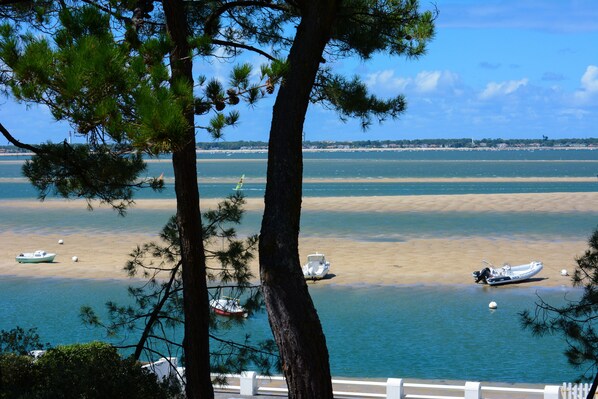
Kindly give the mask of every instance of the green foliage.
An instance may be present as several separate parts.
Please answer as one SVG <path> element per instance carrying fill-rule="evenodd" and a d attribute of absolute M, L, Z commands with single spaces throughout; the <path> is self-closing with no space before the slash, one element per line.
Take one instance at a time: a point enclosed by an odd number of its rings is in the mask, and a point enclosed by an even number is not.
<path fill-rule="evenodd" d="M 214 139 L 222 139 L 225 128 L 239 124 L 239 111 L 230 109 L 242 100 L 251 105 L 276 89 L 290 71 L 285 56 L 293 41 L 291 25 L 299 23 L 301 11 L 283 2 L 250 5 L 223 6 L 210 2 L 195 2 L 186 9 L 192 31 L 187 41 L 197 56 L 213 56 L 218 48 L 229 57 L 237 56 L 242 50 L 253 51 L 268 58 L 269 64 L 262 66 L 260 80 L 251 82 L 252 68 L 248 63 L 234 66 L 227 82 L 202 77 L 196 86 L 181 80 L 171 81 L 169 57 L 175 46 L 164 28 L 161 9 L 153 10 L 154 2 L 75 2 L 69 7 L 60 7 L 59 2 L 36 1 L 32 7 L 0 6 L 0 10 L 11 17 L 12 22 L 0 25 L 0 58 L 6 67 L 0 81 L 18 101 L 45 104 L 57 120 L 69 121 L 78 135 L 85 136 L 91 153 L 101 153 L 100 157 L 69 151 L 83 157 L 72 165 L 91 164 L 87 160 L 113 160 L 126 150 L 144 152 L 152 155 L 174 151 L 187 143 L 189 130 L 204 130 Z M 436 12 L 420 12 L 417 0 L 351 0 L 342 3 L 326 53 L 332 60 L 356 54 L 365 59 L 378 52 L 415 57 L 424 54 L 426 45 L 433 37 Z M 358 78 L 348 79 L 322 67 L 312 93 L 312 100 L 337 111 L 341 119 L 359 118 L 365 130 L 375 119 L 379 122 L 400 116 L 406 106 L 403 96 L 382 100 L 371 94 Z M 136 182 L 135 175 L 143 171 L 135 161 L 109 167 L 110 172 L 129 167 L 129 172 L 116 174 L 103 185 L 95 183 L 89 191 L 82 188 L 87 182 L 86 176 L 65 177 L 67 168 L 58 157 L 60 150 L 48 149 L 47 160 L 42 162 L 49 172 L 44 174 L 39 167 L 30 175 L 39 180 L 40 198 L 52 192 L 65 197 L 100 198 L 122 212 L 130 202 Z M 29 23 L 32 33 L 26 32 L 18 22 L 21 18 Z M 205 117 L 205 123 L 192 123 L 188 117 L 193 112 L 196 119 Z M 45 26 L 40 11 L 51 17 L 51 25 Z M 148 179 L 146 185 L 158 187 L 156 180 Z M 137 23 L 135 17 L 157 23 Z M 51 30 L 53 35 L 34 34 Z M 46 156 L 41 150 L 35 157 Z M 119 147 L 111 156 L 114 145 Z M 54 170 L 62 173 L 52 176 Z"/>
<path fill-rule="evenodd" d="M 367 59 L 377 52 L 386 52 L 392 55 L 404 55 L 408 57 L 417 57 L 424 54 L 426 45 L 434 35 L 434 13 L 429 11 L 419 12 L 419 0 L 388 0 L 380 1 L 358 0 L 351 0 L 342 2 L 340 14 L 335 26 L 332 40 L 338 47 L 339 52 L 344 55 L 357 54 L 362 58 Z"/>
<path fill-rule="evenodd" d="M 255 2 L 173 2 L 174 9 L 186 12 L 188 19 L 168 27 L 162 10 L 152 11 L 161 2 L 111 1 L 75 2 L 38 3 L 60 9 L 59 19 L 47 18 L 48 26 L 39 25 L 39 13 L 28 13 L 30 26 L 40 32 L 56 32 L 54 41 L 35 34 L 22 34 L 19 24 L 2 29 L 0 40 L 0 60 L 6 67 L 0 80 L 19 101 L 39 103 L 49 107 L 55 119 L 68 121 L 89 144 L 88 154 L 77 154 L 77 163 L 82 164 L 96 152 L 107 153 L 114 149 L 117 155 L 143 152 L 153 154 L 187 148 L 198 129 L 206 130 L 214 138 L 220 138 L 224 128 L 238 123 L 238 113 L 223 109 L 238 104 L 241 98 L 251 104 L 270 93 L 291 73 L 282 61 L 293 43 L 295 28 L 300 22 L 306 3 L 277 1 Z M 433 36 L 432 13 L 419 14 L 417 0 L 352 0 L 342 2 L 325 55 L 334 59 L 356 54 L 365 59 L 377 52 L 416 57 L 424 53 L 426 43 Z M 137 309 L 111 306 L 115 329 L 135 329 L 139 320 L 147 320 L 141 342 L 148 342 L 156 332 L 181 322 L 181 313 L 166 312 L 180 307 L 180 261 L 177 254 L 177 241 L 143 246 L 134 254 L 130 274 L 138 267 L 145 268 L 153 294 L 131 289 L 137 301 Z M 396 117 L 405 107 L 401 96 L 383 102 L 370 94 L 359 80 L 332 76 L 323 68 L 317 89 L 313 91 L 314 99 L 339 111 L 341 117 L 360 117 L 365 128 L 372 118 Z M 61 195 L 100 199 L 115 205 L 122 212 L 131 200 L 133 177 L 142 170 L 136 161 L 122 166 L 130 170 L 115 180 L 103 175 L 103 183 L 87 188 L 87 176 L 82 172 L 74 179 L 66 173 L 59 176 L 45 175 L 32 160 L 32 175 L 45 180 Z M 272 64 L 262 70 L 264 82 L 249 82 L 249 68 L 242 66 L 234 69 L 230 87 L 217 80 L 200 80 L 200 85 L 192 87 L 193 81 L 173 80 L 168 71 L 177 69 L 177 76 L 190 74 L 193 56 L 235 57 L 242 51 L 252 51 L 267 58 Z M 221 263 L 208 268 L 208 274 L 243 282 L 247 248 L 256 243 L 249 240 L 242 244 L 232 242 L 235 233 L 215 220 L 215 236 L 227 243 L 227 249 L 206 253 Z M 231 344 L 231 351 L 237 352 L 241 361 L 235 362 L 225 357 L 217 357 L 221 365 L 242 367 L 250 353 L 262 354 L 253 360 L 257 364 L 267 364 L 270 354 L 266 351 L 249 351 L 245 344 Z M 191 35 L 174 47 L 168 40 L 168 33 L 184 29 Z M 62 172 L 64 160 L 50 154 L 47 166 L 50 171 Z M 177 50 L 187 49 L 189 59 L 180 59 Z M 167 276 L 159 282 L 155 275 L 160 269 Z M 177 230 L 170 226 L 163 236 L 170 236 Z M 199 125 L 195 120 L 204 116 L 208 122 Z M 100 322 L 88 311 L 90 322 Z M 144 344 L 143 348 L 151 352 L 153 346 Z M 40 150 L 36 158 L 48 155 Z M 47 152 L 59 152 L 54 147 Z M 204 267 L 194 264 L 185 267 Z M 312 88 L 313 82 L 304 82 Z"/>
<path fill-rule="evenodd" d="M 25 355 L 34 350 L 42 350 L 49 347 L 49 343 L 42 343 L 35 327 L 25 330 L 21 327 L 18 326 L 13 329 L 8 331 L 0 330 L 0 354 L 5 353 L 12 353 L 18 355 Z"/>
<path fill-rule="evenodd" d="M 368 94 L 366 85 L 360 81 L 358 77 L 354 77 L 351 81 L 346 80 L 343 76 L 337 75 L 330 75 L 322 73 L 319 77 L 319 81 L 314 90 L 315 94 L 313 100 L 322 102 L 330 108 L 336 109 L 340 117 L 344 122 L 347 118 L 359 118 L 363 129 L 366 130 L 372 122 L 372 117 L 376 117 L 380 123 L 388 117 L 397 118 L 406 108 L 406 103 L 404 97 L 400 95 L 393 99 L 385 100 L 380 100 L 375 96 Z"/>
<path fill-rule="evenodd" d="M 179 234 L 176 218 L 172 217 L 159 234 L 162 241 L 143 244 L 133 251 L 124 269 L 129 277 L 143 277 L 147 281 L 142 287 L 129 287 L 129 294 L 136 304 L 127 306 L 111 302 L 106 303 L 109 315 L 105 324 L 89 306 L 82 307 L 81 316 L 86 324 L 103 328 L 109 336 L 128 335 L 138 337 L 137 343 L 123 348 L 134 348 L 136 358 L 143 353 L 148 358 L 179 356 L 181 346 L 179 330 L 184 322 Z M 250 315 L 260 309 L 263 304 L 259 287 L 251 284 L 254 277 L 248 265 L 254 257 L 253 253 L 257 245 L 257 235 L 239 239 L 234 226 L 242 221 L 244 200 L 242 193 L 237 192 L 220 203 L 216 209 L 206 211 L 202 216 L 204 244 L 207 261 L 207 276 L 211 299 L 227 296 L 242 299 L 242 305 Z M 278 367 L 275 346 L 271 340 L 254 344 L 248 335 L 241 343 L 221 338 L 219 332 L 235 324 L 244 322 L 242 318 L 228 319 L 213 315 L 210 324 L 212 343 L 212 370 L 224 373 L 241 372 L 251 365 L 260 369 L 262 373 L 269 373 L 273 367 Z"/>
<path fill-rule="evenodd" d="M 75 399 L 84 398 L 148 398 L 163 399 L 176 396 L 177 388 L 168 381 L 158 382 L 156 376 L 148 370 L 142 369 L 140 363 L 130 359 L 122 359 L 111 345 L 97 342 L 51 348 L 35 362 L 32 357 L 13 354 L 0 354 L 0 398 L 71 398 Z"/>
<path fill-rule="evenodd" d="M 34 365 L 34 361 L 33 357 L 14 353 L 0 353 L 0 399 L 32 398 L 36 397 L 32 394 L 33 386 L 33 382 L 37 380 L 37 373 Z"/>
<path fill-rule="evenodd" d="M 49 193 L 66 198 L 83 198 L 87 200 L 90 208 L 92 199 L 98 199 L 102 202 L 112 204 L 115 209 L 122 213 L 133 200 L 134 189 L 150 186 L 158 191 L 163 188 L 163 182 L 159 179 L 150 179 L 142 181 L 136 181 L 139 174 L 145 170 L 146 166 L 139 152 L 122 156 L 117 147 L 97 146 L 93 152 L 88 146 L 80 145 L 71 146 L 65 142 L 61 144 L 46 144 L 39 147 L 43 156 L 34 156 L 23 165 L 23 173 L 32 183 L 39 192 L 40 199 L 44 200 Z"/>
<path fill-rule="evenodd" d="M 176 151 L 188 143 L 189 131 L 204 129 L 215 138 L 222 138 L 224 128 L 238 124 L 239 112 L 231 110 L 222 115 L 224 107 L 237 105 L 242 98 L 253 104 L 259 97 L 248 80 L 252 69 L 247 64 L 233 69 L 230 89 L 214 78 L 196 88 L 188 80 L 171 78 L 169 56 L 173 49 L 172 40 L 164 29 L 134 31 L 139 45 L 118 39 L 120 31 L 113 26 L 116 21 L 123 22 L 118 13 L 110 14 L 95 5 L 78 4 L 58 11 L 52 36 L 22 32 L 16 24 L 3 23 L 0 27 L 0 57 L 6 68 L 1 75 L 1 82 L 18 101 L 43 104 L 48 107 L 55 119 L 70 122 L 77 134 L 85 137 L 89 146 L 49 145 L 41 146 L 25 171 L 43 199 L 50 193 L 67 198 L 78 197 L 94 199 L 113 205 L 121 214 L 131 202 L 135 189 L 143 187 L 162 188 L 158 179 L 138 180 L 144 169 L 139 152 L 154 155 Z M 200 52 L 211 49 L 211 39 L 203 34 L 189 39 Z M 194 126 L 188 115 L 193 113 L 199 116 L 210 114 L 205 126 Z M 119 11 L 134 10 L 138 6 L 134 1 Z M 32 23 L 31 28 L 43 29 Z"/>
<path fill-rule="evenodd" d="M 572 277 L 573 286 L 583 288 L 583 294 L 578 301 L 567 300 L 567 304 L 559 307 L 548 304 L 540 298 L 536 305 L 535 313 L 525 311 L 520 314 L 523 327 L 531 330 L 532 334 L 540 336 L 548 334 L 554 334 L 563 335 L 568 345 L 565 355 L 569 363 L 579 368 L 584 367 L 581 378 L 587 379 L 596 375 L 598 368 L 598 338 L 596 328 L 596 320 L 598 316 L 598 229 L 596 229 L 588 240 L 589 249 L 585 251 L 584 255 L 576 259 L 577 267 Z"/>
<path fill-rule="evenodd" d="M 234 66 L 231 75 L 229 82 L 229 86 L 237 88 L 241 90 L 246 90 L 249 86 L 249 77 L 252 72 L 252 68 L 250 64 L 245 63 L 240 65 Z"/>
<path fill-rule="evenodd" d="M 211 55 L 214 51 L 214 47 L 210 37 L 205 35 L 200 35 L 189 38 L 189 43 L 191 47 L 197 51 L 198 55 L 203 56 L 207 56 Z"/>

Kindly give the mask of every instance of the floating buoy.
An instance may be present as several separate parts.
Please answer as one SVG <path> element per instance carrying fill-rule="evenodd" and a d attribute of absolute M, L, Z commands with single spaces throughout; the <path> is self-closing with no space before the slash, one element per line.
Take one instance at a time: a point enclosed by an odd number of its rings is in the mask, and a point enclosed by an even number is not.
<path fill-rule="evenodd" d="M 489 303 L 489 308 L 492 309 L 496 309 L 497 307 L 497 303 L 493 301 Z"/>
<path fill-rule="evenodd" d="M 63 243 L 64 245 L 64 242 L 61 238 L 59 241 L 58 239 L 58 244 L 62 245 Z"/>
<path fill-rule="evenodd" d="M 562 269 L 561 272 L 561 276 L 568 276 L 568 273 L 566 269 Z"/>
<path fill-rule="evenodd" d="M 77 256 L 73 256 L 72 259 L 73 262 L 78 262 L 78 257 Z"/>

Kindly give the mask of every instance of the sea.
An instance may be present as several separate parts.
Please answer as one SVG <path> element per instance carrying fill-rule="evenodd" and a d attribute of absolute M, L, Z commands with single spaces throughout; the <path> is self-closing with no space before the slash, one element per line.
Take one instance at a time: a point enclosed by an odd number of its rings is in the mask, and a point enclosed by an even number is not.
<path fill-rule="evenodd" d="M 473 284 L 452 286 L 408 285 L 381 286 L 362 284 L 348 286 L 310 284 L 309 288 L 323 326 L 329 351 L 332 374 L 338 377 L 365 378 L 407 378 L 555 384 L 576 379 L 583 371 L 569 366 L 563 353 L 567 346 L 562 336 L 537 337 L 521 327 L 519 313 L 527 309 L 533 312 L 539 299 L 557 305 L 579 297 L 580 291 L 572 288 L 520 286 L 488 287 Z M 514 193 L 598 192 L 598 150 L 384 151 L 304 152 L 304 197 L 391 196 Z M 460 211 L 456 212 L 327 212 L 308 210 L 302 214 L 301 235 L 309 237 L 334 237 L 367 241 L 404 241 L 416 238 L 476 237 L 525 240 L 586 240 L 598 224 L 598 207 L 590 211 L 521 213 Z M 36 327 L 43 341 L 56 345 L 100 339 L 118 343 L 120 338 L 108 338 L 99 330 L 83 325 L 79 317 L 80 305 L 90 305 L 100 311 L 107 300 L 128 301 L 126 289 L 131 282 L 124 280 L 96 280 L 5 276 L 0 278 L 0 329 Z M 169 211 L 133 209 L 123 218 L 107 208 L 88 211 L 83 204 L 79 210 L 46 209 L 42 212 L 13 205 L 19 201 L 28 202 L 37 199 L 37 193 L 20 173 L 27 156 L 0 156 L 0 230 L 17 234 L 55 234 L 58 228 L 63 234 L 107 234 L 115 230 L 136 233 L 159 230 L 170 217 Z M 198 176 L 202 198 L 223 198 L 231 193 L 241 175 L 246 175 L 243 191 L 248 198 L 260 198 L 264 196 L 267 154 L 258 152 L 199 152 L 198 157 Z M 174 199 L 172 166 L 167 156 L 148 161 L 148 176 L 164 175 L 166 186 L 161 193 L 144 190 L 137 192 L 137 198 Z M 271 337 L 266 313 L 262 310 L 226 333 L 232 339 L 244 338 L 247 333 L 256 341 Z M 245 216 L 239 231 L 241 235 L 258 233 L 261 214 L 251 210 Z M 496 311 L 488 308 L 490 300 L 500 304 Z M 11 201 L 11 207 L 2 207 L 3 201 Z M 542 178 L 535 181 L 515 178 Z"/>

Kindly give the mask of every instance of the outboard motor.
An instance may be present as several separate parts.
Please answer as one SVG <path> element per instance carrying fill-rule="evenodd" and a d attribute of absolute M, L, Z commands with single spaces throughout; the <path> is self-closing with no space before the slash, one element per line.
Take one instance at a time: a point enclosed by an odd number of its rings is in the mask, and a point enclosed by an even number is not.
<path fill-rule="evenodd" d="M 492 275 L 491 274 L 490 268 L 487 267 L 483 269 L 482 270 L 473 272 L 473 276 L 475 280 L 476 283 L 479 283 L 481 280 L 483 283 L 487 283 L 487 278 Z"/>

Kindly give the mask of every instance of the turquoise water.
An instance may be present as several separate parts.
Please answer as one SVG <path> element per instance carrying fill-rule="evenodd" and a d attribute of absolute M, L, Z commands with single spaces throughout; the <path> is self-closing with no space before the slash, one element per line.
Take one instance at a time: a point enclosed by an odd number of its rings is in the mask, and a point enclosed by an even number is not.
<path fill-rule="evenodd" d="M 595 177 L 598 173 L 598 150 L 573 150 L 514 151 L 432 151 L 330 152 L 304 152 L 304 178 L 388 178 L 507 177 Z M 198 177 L 215 179 L 228 178 L 237 179 L 242 174 L 252 178 L 263 178 L 266 174 L 266 164 L 267 154 L 263 153 L 199 153 L 198 158 Z M 0 158 L 0 177 L 16 178 L 21 176 L 20 171 L 21 164 L 28 157 L 8 156 Z M 173 177 L 172 165 L 166 156 L 148 163 L 148 175 L 157 176 L 163 173 L 166 178 Z"/>
<path fill-rule="evenodd" d="M 410 182 L 392 183 L 381 183 L 377 182 L 365 183 L 330 182 L 324 183 L 303 183 L 303 197 L 359 196 L 431 195 L 482 194 L 546 193 L 555 192 L 593 192 L 598 191 L 598 178 L 596 182 L 450 182 L 414 183 Z M 37 192 L 28 182 L 0 182 L 0 199 L 37 199 Z M 223 198 L 231 193 L 239 176 L 230 178 L 231 183 L 200 183 L 200 194 L 202 198 Z M 174 184 L 165 184 L 165 189 L 160 193 L 149 190 L 139 191 L 135 197 L 139 199 L 175 199 Z M 265 191 L 265 183 L 244 183 L 243 192 L 247 198 L 263 198 Z"/>
<path fill-rule="evenodd" d="M 322 237 L 351 239 L 360 241 L 399 242 L 417 238 L 446 238 L 481 237 L 520 240 L 585 240 L 590 232 L 598 225 L 598 212 L 543 212 L 517 214 L 502 212 L 342 212 L 309 210 L 303 212 L 301 222 L 301 236 L 306 237 Z M 67 212 L 61 209 L 45 209 L 41 224 L 39 212 L 34 209 L 13 207 L 0 208 L 0 218 L 3 230 L 21 234 L 55 234 L 57 225 L 62 235 L 82 233 L 87 234 L 104 234 L 114 231 L 152 235 L 165 225 L 175 211 L 161 210 L 131 209 L 124 218 L 109 209 L 97 209 L 89 213 L 82 203 L 82 208 L 72 208 Z M 259 233 L 261 212 L 251 211 L 245 214 L 242 223 L 237 229 L 241 237 Z"/>
<path fill-rule="evenodd" d="M 369 378 L 384 378 L 388 377 L 522 382 L 522 374 L 528 383 L 557 384 L 575 379 L 579 372 L 567 364 L 563 353 L 564 341 L 558 337 L 535 338 L 520 328 L 517 313 L 533 307 L 538 294 L 552 303 L 561 303 L 567 291 L 561 288 L 505 287 L 490 289 L 479 286 L 443 287 L 408 286 L 392 287 L 366 286 L 346 287 L 309 285 L 324 329 L 330 354 L 331 369 L 334 376 Z M 0 302 L 2 306 L 0 329 L 9 329 L 17 325 L 27 328 L 37 326 L 42 339 L 55 345 L 96 339 L 109 340 L 101 331 L 84 326 L 78 321 L 80 305 L 90 305 L 101 311 L 106 300 L 126 301 L 125 283 L 120 281 L 5 278 L 0 281 Z M 248 319 L 243 327 L 235 327 L 223 337 L 241 340 L 248 333 L 254 341 L 271 337 L 265 312 L 259 312 Z M 498 310 L 488 310 L 489 301 L 497 301 Z M 131 341 L 111 340 L 118 344 Z M 569 298 L 578 294 L 569 292 Z"/>
<path fill-rule="evenodd" d="M 579 374 L 567 365 L 563 354 L 563 340 L 557 337 L 535 338 L 519 328 L 517 313 L 533 306 L 537 288 L 523 286 L 486 289 L 481 286 L 445 287 L 341 287 L 333 285 L 321 287 L 316 284 L 309 286 L 324 327 L 331 355 L 331 367 L 335 376 L 458 379 L 523 382 L 554 383 L 572 380 Z M 598 179 L 585 182 L 438 182 L 410 183 L 348 182 L 349 179 L 405 178 L 578 177 L 595 178 L 598 171 L 598 151 L 407 151 L 394 152 L 305 153 L 305 177 L 328 179 L 327 183 L 304 183 L 304 196 L 310 197 L 379 196 L 452 194 L 598 192 Z M 417 238 L 451 238 L 474 237 L 534 241 L 585 240 L 598 223 L 598 204 L 594 211 L 582 212 L 341 212 L 305 211 L 302 215 L 301 233 L 303 237 L 335 237 L 361 241 L 401 242 Z M 101 332 L 83 327 L 78 318 L 79 306 L 87 303 L 99 308 L 108 299 L 127 300 L 123 282 L 52 279 L 28 279 L 4 277 L 0 281 L 0 329 L 38 326 L 43 339 L 54 344 L 103 339 Z M 36 199 L 37 193 L 19 174 L 24 157 L 0 157 L 0 231 L 18 234 L 80 234 L 109 234 L 113 231 L 154 234 L 163 226 L 174 211 L 131 209 L 124 219 L 106 208 L 88 212 L 85 208 L 64 210 L 44 208 L 43 212 L 32 208 L 15 206 L 18 201 Z M 248 178 L 264 179 L 266 167 L 266 154 L 220 154 L 200 154 L 198 162 L 199 177 L 209 182 L 199 186 L 203 198 L 221 198 L 230 193 L 242 173 Z M 256 339 L 269 336 L 265 313 L 258 313 L 247 321 L 246 330 L 231 331 L 237 338 L 249 330 Z M 241 235 L 258 233 L 261 218 L 260 212 L 248 212 L 240 229 Z M 170 161 L 163 159 L 149 163 L 149 174 L 156 176 L 163 172 L 166 178 L 172 177 Z M 264 185 L 250 182 L 243 187 L 246 197 L 263 198 Z M 554 303 L 562 301 L 564 290 L 556 288 L 538 290 L 542 296 Z M 175 198 L 171 184 L 162 193 L 140 192 L 138 198 Z M 497 311 L 489 311 L 487 306 L 492 299 L 500 303 Z M 11 206 L 1 206 L 10 199 Z"/>
<path fill-rule="evenodd" d="M 598 150 L 578 150 L 522 151 L 409 151 L 304 153 L 304 177 L 332 180 L 325 183 L 304 183 L 303 192 L 305 197 L 342 196 L 357 196 L 484 194 L 501 193 L 598 192 Z M 216 154 L 202 153 L 198 155 L 198 177 L 202 179 L 200 193 L 203 198 L 221 198 L 229 194 L 243 173 L 248 179 L 264 179 L 266 174 L 266 153 L 239 154 L 221 153 Z M 21 167 L 25 157 L 10 156 L 0 158 L 0 199 L 17 199 L 36 198 L 37 193 L 21 176 Z M 381 178 L 492 178 L 496 177 L 509 178 L 523 177 L 558 178 L 568 177 L 597 179 L 585 182 L 415 182 L 385 183 L 374 180 Z M 163 173 L 166 179 L 173 178 L 172 165 L 166 157 L 148 162 L 147 176 L 157 176 Z M 175 198 L 173 184 L 166 184 L 166 189 L 159 194 L 146 189 L 138 192 L 138 198 Z M 244 187 L 244 194 L 251 198 L 261 198 L 264 194 L 265 184 L 248 181 Z M 346 179 L 371 179 L 371 182 L 347 182 Z"/>

